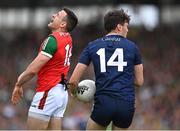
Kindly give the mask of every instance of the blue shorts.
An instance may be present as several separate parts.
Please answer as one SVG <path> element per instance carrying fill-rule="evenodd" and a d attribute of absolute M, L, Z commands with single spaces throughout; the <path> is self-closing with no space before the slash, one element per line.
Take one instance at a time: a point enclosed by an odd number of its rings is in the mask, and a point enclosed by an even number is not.
<path fill-rule="evenodd" d="M 91 116 L 91 119 L 97 123 L 105 127 L 109 125 L 112 120 L 113 124 L 114 125 L 120 128 L 127 128 L 131 125 L 135 109 L 134 104 L 134 102 L 131 102 L 119 99 L 105 95 L 100 95 L 95 98 L 95 101 L 93 109 Z"/>

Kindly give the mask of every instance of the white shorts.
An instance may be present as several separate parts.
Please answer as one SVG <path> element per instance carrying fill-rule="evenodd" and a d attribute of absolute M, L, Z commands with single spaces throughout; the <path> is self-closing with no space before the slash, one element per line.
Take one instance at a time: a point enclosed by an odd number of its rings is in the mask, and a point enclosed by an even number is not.
<path fill-rule="evenodd" d="M 67 106 L 68 98 L 68 92 L 66 91 L 65 90 L 63 85 L 61 84 L 57 84 L 57 85 L 48 91 L 42 92 L 37 92 L 34 97 L 29 110 L 28 116 L 33 117 L 47 121 L 52 117 L 59 118 L 63 117 L 65 111 Z"/>

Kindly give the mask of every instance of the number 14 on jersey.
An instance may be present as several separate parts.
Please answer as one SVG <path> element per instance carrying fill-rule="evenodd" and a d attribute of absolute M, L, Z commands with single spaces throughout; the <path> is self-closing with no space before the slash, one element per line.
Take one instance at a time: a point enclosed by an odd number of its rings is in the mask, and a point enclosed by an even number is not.
<path fill-rule="evenodd" d="M 127 62 L 123 60 L 125 59 L 124 58 L 123 49 L 121 48 L 117 48 L 114 52 L 110 58 L 107 62 L 107 63 L 106 62 L 106 57 L 105 57 L 106 55 L 105 48 L 101 48 L 96 52 L 100 57 L 100 66 L 101 72 L 106 72 L 106 65 L 107 64 L 107 66 L 117 66 L 118 70 L 118 72 L 123 72 L 124 65 L 125 66 L 127 66 Z M 117 56 L 117 60 L 115 62 L 115 60 Z"/>

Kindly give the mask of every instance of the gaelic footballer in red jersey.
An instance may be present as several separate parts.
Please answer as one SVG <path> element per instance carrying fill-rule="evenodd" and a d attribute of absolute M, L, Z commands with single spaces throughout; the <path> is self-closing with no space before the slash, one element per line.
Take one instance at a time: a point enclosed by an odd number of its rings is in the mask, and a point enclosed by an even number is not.
<path fill-rule="evenodd" d="M 62 80 L 63 75 L 65 78 L 66 79 L 67 74 L 69 70 L 70 64 L 70 58 L 72 54 L 71 52 L 72 48 L 72 39 L 69 33 L 63 33 L 55 32 L 50 35 L 50 36 L 55 38 L 57 42 L 57 45 L 53 47 L 49 47 L 54 45 L 51 42 L 51 45 L 47 45 L 47 40 L 44 42 L 40 49 L 40 52 L 45 55 L 46 55 L 51 58 L 51 60 L 47 62 L 47 64 L 43 67 L 42 67 L 38 73 L 38 78 L 36 90 L 37 92 L 40 91 L 45 91 L 50 89 L 56 85 Z M 56 50 L 54 51 L 55 53 L 53 54 L 51 50 Z M 54 49 L 51 49 L 52 48 Z"/>
<path fill-rule="evenodd" d="M 64 87 L 65 87 L 65 81 L 69 68 L 70 64 L 69 60 L 71 56 L 72 44 L 72 39 L 69 33 L 71 31 L 76 27 L 78 21 L 76 16 L 70 9 L 64 8 L 53 15 L 51 20 L 48 26 L 52 33 L 46 39 L 41 46 L 38 55 L 26 69 L 18 78 L 13 91 L 11 100 L 13 104 L 17 104 L 20 100 L 23 95 L 23 85 L 30 80 L 36 75 L 38 76 L 37 79 L 36 93 L 33 98 L 32 102 L 30 106 L 28 114 L 27 125 L 28 129 L 35 130 L 42 130 L 46 129 L 59 130 L 61 129 L 61 124 L 62 118 L 66 108 L 68 100 L 68 94 Z"/>

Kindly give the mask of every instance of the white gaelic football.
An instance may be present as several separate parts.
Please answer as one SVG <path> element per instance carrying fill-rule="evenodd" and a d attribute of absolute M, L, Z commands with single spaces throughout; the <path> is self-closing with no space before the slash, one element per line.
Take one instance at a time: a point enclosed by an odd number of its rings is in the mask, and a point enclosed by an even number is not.
<path fill-rule="evenodd" d="M 95 82 L 93 80 L 85 79 L 86 80 L 82 80 L 78 85 L 78 86 L 77 90 L 76 95 L 78 99 L 79 100 L 83 102 L 89 102 L 94 98 L 95 90 L 96 92 Z"/>

